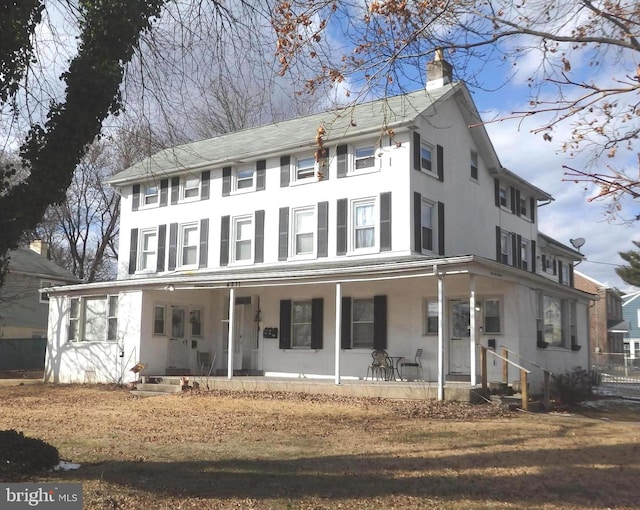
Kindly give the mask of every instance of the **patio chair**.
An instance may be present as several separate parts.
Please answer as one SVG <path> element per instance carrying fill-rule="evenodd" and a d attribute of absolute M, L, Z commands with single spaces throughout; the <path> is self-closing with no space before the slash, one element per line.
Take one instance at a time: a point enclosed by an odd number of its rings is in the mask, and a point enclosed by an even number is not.
<path fill-rule="evenodd" d="M 213 354 L 213 356 L 208 352 L 197 351 L 198 364 L 200 369 L 200 376 L 211 376 L 213 371 L 214 366 L 216 357 L 216 353 Z"/>
<path fill-rule="evenodd" d="M 418 348 L 414 357 L 414 361 L 409 361 L 407 357 L 405 360 L 401 360 L 399 365 L 400 367 L 401 380 L 408 380 L 408 377 L 405 376 L 405 368 L 415 369 L 416 376 L 415 380 L 423 380 L 422 361 L 423 348 Z"/>
<path fill-rule="evenodd" d="M 368 379 L 370 375 L 372 380 L 374 379 L 390 380 L 393 376 L 393 364 L 386 351 L 381 349 L 376 349 L 371 353 L 372 359 L 370 364 L 368 365 L 366 379 Z"/>

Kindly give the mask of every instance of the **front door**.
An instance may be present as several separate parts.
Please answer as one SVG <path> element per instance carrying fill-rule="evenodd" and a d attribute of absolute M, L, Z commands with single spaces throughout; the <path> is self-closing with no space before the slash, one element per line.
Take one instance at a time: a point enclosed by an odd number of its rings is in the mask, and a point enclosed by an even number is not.
<path fill-rule="evenodd" d="M 449 347 L 450 374 L 470 375 L 470 310 L 469 301 L 450 301 L 450 329 L 451 333 Z"/>
<path fill-rule="evenodd" d="M 187 311 L 186 307 L 178 306 L 171 306 L 171 335 L 169 341 L 168 358 L 167 367 L 173 369 L 186 369 L 190 366 L 188 360 L 189 350 L 188 340 L 186 337 L 186 323 Z"/>
<path fill-rule="evenodd" d="M 246 370 L 255 368 L 253 365 L 253 357 L 254 341 L 253 334 L 254 324 L 252 312 L 251 297 L 240 297 L 236 299 L 234 329 L 235 333 L 234 344 L 234 370 Z"/>

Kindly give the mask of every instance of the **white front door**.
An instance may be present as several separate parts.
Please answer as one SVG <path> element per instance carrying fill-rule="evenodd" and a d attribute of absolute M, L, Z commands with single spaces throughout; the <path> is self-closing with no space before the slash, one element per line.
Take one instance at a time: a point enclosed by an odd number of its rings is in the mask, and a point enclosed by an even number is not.
<path fill-rule="evenodd" d="M 171 306 L 171 335 L 169 340 L 167 368 L 187 369 L 190 365 L 188 360 L 189 350 L 188 340 L 186 337 L 186 323 L 187 311 L 186 307 L 178 306 Z"/>
<path fill-rule="evenodd" d="M 449 347 L 450 374 L 470 375 L 470 310 L 469 301 L 450 301 L 450 329 L 451 333 Z"/>
<path fill-rule="evenodd" d="M 253 339 L 254 324 L 252 312 L 251 297 L 241 297 L 236 299 L 234 315 L 234 370 L 250 369 L 254 368 L 253 361 L 254 337 Z"/>

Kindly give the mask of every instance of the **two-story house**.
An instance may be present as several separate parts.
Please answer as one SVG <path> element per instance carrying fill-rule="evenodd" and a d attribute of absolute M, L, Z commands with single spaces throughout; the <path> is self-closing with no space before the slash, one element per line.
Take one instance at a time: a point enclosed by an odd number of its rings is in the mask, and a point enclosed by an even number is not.
<path fill-rule="evenodd" d="M 197 370 L 197 351 L 216 353 L 217 369 L 231 378 L 235 370 L 272 376 L 332 378 L 364 378 L 374 348 L 385 348 L 391 355 L 411 357 L 422 348 L 424 379 L 441 382 L 454 377 L 476 384 L 479 378 L 479 345 L 510 349 L 515 357 L 556 371 L 587 365 L 587 349 L 578 350 L 587 340 L 587 295 L 571 287 L 571 265 L 582 255 L 538 234 L 538 205 L 553 198 L 501 165 L 465 84 L 452 82 L 448 63 L 439 60 L 429 64 L 427 89 L 233 133 L 164 150 L 114 176 L 109 182 L 122 195 L 118 281 L 51 290 L 48 377 L 49 381 L 126 380 L 135 376 L 126 371 L 135 361 L 145 363 L 147 374 L 186 374 Z M 500 365 L 491 363 L 489 379 L 500 379 Z M 551 279 L 547 263 L 551 260 L 555 276 Z"/>
<path fill-rule="evenodd" d="M 640 366 L 640 290 L 623 296 L 622 308 L 623 312 L 623 317 L 626 322 L 628 329 L 623 339 L 623 346 L 626 357 L 636 366 Z"/>

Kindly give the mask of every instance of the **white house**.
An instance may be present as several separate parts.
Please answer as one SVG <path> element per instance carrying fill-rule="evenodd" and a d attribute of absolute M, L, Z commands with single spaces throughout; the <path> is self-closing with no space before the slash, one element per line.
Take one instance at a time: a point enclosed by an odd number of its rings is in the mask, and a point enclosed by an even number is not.
<path fill-rule="evenodd" d="M 423 377 L 429 381 L 466 380 L 475 385 L 480 375 L 479 346 L 510 350 L 512 358 L 557 372 L 588 364 L 587 333 L 588 295 L 572 287 L 572 266 L 581 254 L 537 232 L 538 208 L 553 197 L 501 166 L 464 83 L 452 83 L 447 62 L 429 63 L 429 84 L 424 90 L 233 133 L 164 150 L 118 174 L 109 181 L 122 194 L 118 280 L 51 290 L 46 379 L 52 381 L 123 381 L 135 378 L 127 369 L 137 362 L 145 363 L 147 374 L 192 374 L 198 371 L 197 352 L 216 353 L 216 373 L 232 378 L 236 373 L 335 379 L 365 377 L 373 347 L 385 348 L 390 355 L 412 357 L 418 348 L 423 349 Z M 489 379 L 500 379 L 500 364 L 489 363 Z M 540 370 L 531 374 L 534 386 L 543 378 Z"/>

